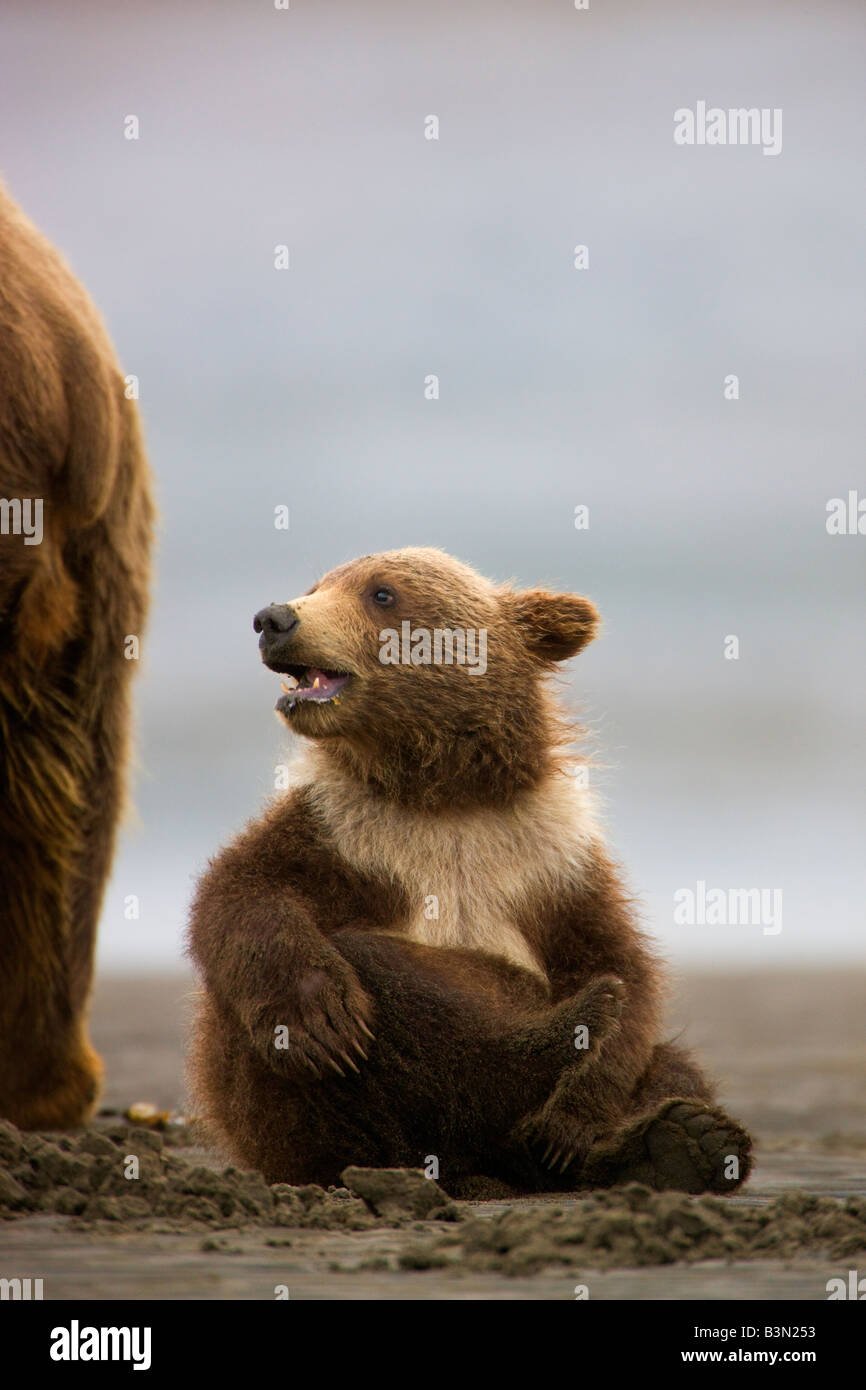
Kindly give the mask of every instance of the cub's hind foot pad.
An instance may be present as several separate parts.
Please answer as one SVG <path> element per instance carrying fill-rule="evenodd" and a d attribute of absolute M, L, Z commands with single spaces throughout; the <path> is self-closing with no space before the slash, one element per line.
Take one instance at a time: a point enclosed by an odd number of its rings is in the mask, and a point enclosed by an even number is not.
<path fill-rule="evenodd" d="M 675 1190 L 694 1194 L 709 1192 L 723 1195 L 735 1191 L 747 1178 L 751 1170 L 751 1140 L 747 1132 L 723 1111 L 691 1100 L 671 1099 L 663 1103 L 655 1112 L 641 1117 L 612 1137 L 596 1145 L 589 1154 L 582 1176 L 582 1185 L 607 1187 L 632 1182 L 640 1182 L 658 1191 Z"/>

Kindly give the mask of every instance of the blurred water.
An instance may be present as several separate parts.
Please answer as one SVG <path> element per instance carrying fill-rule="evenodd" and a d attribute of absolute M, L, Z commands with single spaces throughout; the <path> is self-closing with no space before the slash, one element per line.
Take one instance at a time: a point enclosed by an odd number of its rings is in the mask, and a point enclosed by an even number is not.
<path fill-rule="evenodd" d="M 163 517 L 157 598 L 137 693 L 140 728 L 139 824 L 127 830 L 103 916 L 102 965 L 175 960 L 193 875 L 269 793 L 282 736 L 271 714 L 275 681 L 259 668 L 250 615 L 354 554 L 410 543 L 439 544 L 495 576 L 589 592 L 605 615 L 605 635 L 573 664 L 568 688 L 593 730 L 612 839 L 670 957 L 772 965 L 863 955 L 863 537 L 826 535 L 826 499 L 866 486 L 863 467 L 863 10 L 854 4 L 729 4 L 709 14 L 685 2 L 574 9 L 563 3 L 401 5 L 268 4 L 42 4 L 2 12 L 2 170 L 12 192 L 66 254 L 105 312 L 127 371 L 137 373 Z M 672 893 L 701 879 L 711 886 L 784 888 L 784 931 L 775 937 L 753 927 L 674 927 Z M 697 102 L 783 108 L 783 149 L 675 147 L 672 112 Z M 274 244 L 290 246 L 291 270 L 273 270 Z M 273 530 L 273 507 L 291 507 L 291 531 Z M 590 246 L 589 270 L 572 269 L 574 244 Z M 141 920 L 124 920 L 126 895 L 141 896 Z M 722 659 L 728 633 L 741 638 L 740 661 Z M 574 506 L 590 506 L 590 530 L 573 529 Z M 723 378 L 738 373 L 740 400 L 723 399 Z M 440 376 L 440 400 L 423 399 L 426 374 Z M 439 142 L 422 138 L 428 114 L 440 116 Z M 128 113 L 142 123 L 137 143 L 122 138 Z"/>

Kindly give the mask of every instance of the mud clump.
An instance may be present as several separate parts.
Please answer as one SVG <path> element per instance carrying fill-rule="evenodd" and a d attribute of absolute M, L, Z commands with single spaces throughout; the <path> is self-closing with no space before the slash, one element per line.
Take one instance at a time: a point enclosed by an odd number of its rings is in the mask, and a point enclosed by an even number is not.
<path fill-rule="evenodd" d="M 0 1220 L 45 1213 L 74 1218 L 82 1223 L 103 1222 L 136 1229 L 185 1230 L 195 1226 L 224 1227 L 263 1225 L 328 1230 L 360 1231 L 376 1226 L 401 1226 L 417 1220 L 456 1220 L 461 1216 L 457 1208 L 433 1182 L 410 1170 L 346 1170 L 347 1187 L 326 1189 L 316 1186 L 268 1185 L 259 1173 L 229 1167 L 217 1169 L 195 1163 L 170 1151 L 188 1142 L 153 1129 L 119 1121 L 68 1133 L 22 1133 L 7 1121 L 0 1121 Z"/>
<path fill-rule="evenodd" d="M 404 1169 L 382 1169 L 349 1167 L 341 1175 L 346 1187 L 364 1200 L 373 1212 L 387 1219 L 396 1219 L 408 1215 L 422 1221 L 434 1219 L 451 1221 L 460 1219 L 459 1209 L 433 1181 L 427 1178 L 419 1171 Z"/>
<path fill-rule="evenodd" d="M 810 1251 L 852 1261 L 866 1257 L 866 1195 L 838 1199 L 793 1191 L 765 1203 L 656 1191 L 639 1184 L 578 1195 L 559 1206 L 523 1201 L 486 1210 L 455 1202 L 435 1183 L 416 1170 L 348 1168 L 342 1174 L 343 1187 L 268 1185 L 259 1173 L 203 1165 L 184 1134 L 115 1120 L 70 1133 L 27 1134 L 0 1120 L 0 1221 L 44 1214 L 67 1219 L 73 1227 L 168 1233 L 201 1231 L 208 1250 L 228 1252 L 229 1248 L 214 1232 L 235 1228 L 288 1228 L 353 1233 L 377 1228 L 404 1228 L 407 1238 L 395 1256 L 403 1271 L 494 1271 L 506 1275 L 530 1275 L 551 1266 L 601 1269 L 654 1266 L 711 1260 L 787 1260 Z M 392 1267 L 379 1253 L 351 1269 Z M 282 1236 L 268 1244 L 291 1244 Z"/>
<path fill-rule="evenodd" d="M 459 1268 L 526 1275 L 556 1263 L 602 1269 L 650 1266 L 709 1260 L 789 1259 L 806 1251 L 827 1253 L 835 1258 L 850 1258 L 866 1250 L 866 1197 L 854 1196 L 844 1201 L 795 1191 L 761 1205 L 744 1205 L 714 1196 L 694 1197 L 671 1192 L 657 1193 L 639 1183 L 583 1197 L 564 1209 L 545 1206 L 515 1207 L 494 1217 L 477 1217 L 463 1224 L 455 1236 L 430 1246 L 434 1254 L 450 1251 Z"/>

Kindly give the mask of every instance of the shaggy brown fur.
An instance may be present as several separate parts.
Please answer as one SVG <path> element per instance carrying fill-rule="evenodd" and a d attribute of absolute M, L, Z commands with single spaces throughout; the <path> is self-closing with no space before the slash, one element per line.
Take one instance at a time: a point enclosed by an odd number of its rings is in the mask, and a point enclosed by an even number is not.
<path fill-rule="evenodd" d="M 202 1110 L 236 1157 L 275 1180 L 333 1182 L 347 1164 L 419 1165 L 434 1154 L 449 1191 L 477 1193 L 479 1174 L 522 1191 L 640 1178 L 658 1187 L 730 1191 L 749 1173 L 749 1137 L 712 1104 L 712 1090 L 684 1050 L 659 1042 L 661 972 L 602 845 L 589 795 L 569 773 L 568 728 L 544 679 L 557 663 L 577 653 L 594 635 L 598 616 L 586 598 L 498 587 L 437 550 L 406 550 L 363 558 L 330 573 L 302 599 L 263 610 L 255 620 L 266 665 L 306 682 L 321 671 L 327 694 L 337 672 L 349 679 L 322 704 L 289 690 L 276 706 L 291 728 L 312 741 L 293 787 L 216 859 L 198 887 L 189 942 L 204 983 L 190 1074 Z M 380 633 L 407 621 L 412 631 L 461 628 L 487 632 L 487 670 L 473 676 L 466 665 L 382 664 Z"/>
<path fill-rule="evenodd" d="M 152 517 L 149 477 L 134 402 L 125 399 L 123 378 L 97 311 L 65 263 L 0 187 L 0 497 L 6 502 L 43 500 L 42 544 L 25 544 L 10 508 L 0 540 L 0 733 L 4 747 L 0 785 L 0 874 L 2 878 L 2 991 L 0 995 L 0 1114 L 22 1127 L 51 1129 L 79 1124 L 91 1111 L 102 1068 L 88 1041 L 84 1013 L 91 977 L 95 931 L 121 807 L 127 746 L 128 684 L 137 662 L 125 659 L 124 639 L 141 635 L 146 611 Z"/>

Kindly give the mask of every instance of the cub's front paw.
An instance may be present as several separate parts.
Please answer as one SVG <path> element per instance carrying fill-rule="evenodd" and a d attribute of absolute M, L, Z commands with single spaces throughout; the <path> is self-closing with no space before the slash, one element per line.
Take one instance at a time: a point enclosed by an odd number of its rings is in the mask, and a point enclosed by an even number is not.
<path fill-rule="evenodd" d="M 373 1019 L 372 1003 L 349 963 L 329 961 L 327 967 L 312 967 L 295 979 L 290 989 L 279 1000 L 257 1008 L 251 1027 L 254 1043 L 269 1065 L 279 1070 L 311 1073 L 319 1077 L 330 1070 L 345 1078 L 347 1070 L 359 1072 L 358 1060 L 367 1061 L 367 1049 L 374 1036 L 371 1026 Z"/>

